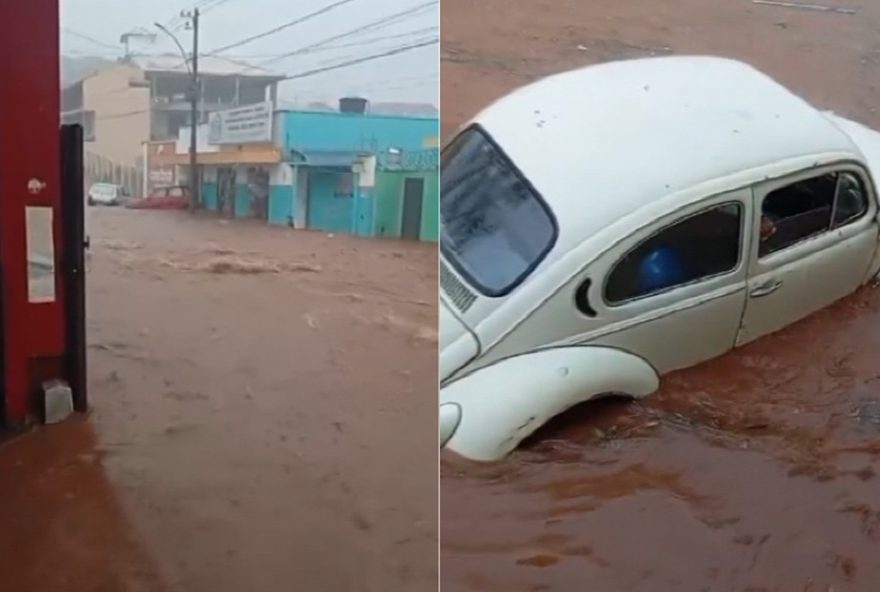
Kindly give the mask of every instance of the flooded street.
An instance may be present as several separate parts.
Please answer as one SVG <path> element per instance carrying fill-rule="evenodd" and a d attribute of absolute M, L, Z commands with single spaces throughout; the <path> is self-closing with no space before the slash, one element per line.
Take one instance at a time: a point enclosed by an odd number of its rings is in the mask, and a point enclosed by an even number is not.
<path fill-rule="evenodd" d="M 660 392 L 639 403 L 623 400 L 583 405 L 542 430 L 530 443 L 499 464 L 478 467 L 450 458 L 443 459 L 441 487 L 441 579 L 444 591 L 517 592 L 604 590 L 619 592 L 703 591 L 772 592 L 867 592 L 880 589 L 880 320 L 880 290 L 869 288 L 786 330 L 719 359 L 666 377 Z M 443 4 L 443 122 L 446 135 L 493 98 L 540 75 L 603 60 L 677 53 L 721 54 L 753 63 L 818 105 L 878 127 L 876 84 L 880 75 L 880 44 L 876 37 L 880 8 L 862 0 L 846 3 L 857 15 L 830 14 L 756 5 L 748 1 L 555 2 L 531 0 L 512 7 L 498 0 L 477 4 L 448 0 Z"/>
<path fill-rule="evenodd" d="M 436 472 L 424 459 L 436 458 L 436 442 L 424 430 L 436 422 L 435 392 L 427 385 L 436 384 L 436 247 L 431 244 L 370 240 L 191 216 L 181 212 L 141 212 L 93 208 L 92 254 L 88 276 L 90 417 L 28 434 L 0 446 L 0 462 L 18 476 L 2 488 L 3 528 L 18 544 L 0 552 L 0 566 L 22 590 L 273 591 L 277 590 L 426 591 L 436 589 Z M 26 529 L 34 515 L 45 528 L 40 536 Z M 75 586 L 61 578 L 79 576 Z"/>
<path fill-rule="evenodd" d="M 733 354 L 693 369 L 668 376 L 661 392 L 638 404 L 623 400 L 583 406 L 543 430 L 530 444 L 500 464 L 489 467 L 462 466 L 448 458 L 442 469 L 442 575 L 445 590 L 518 591 L 604 589 L 619 591 L 700 590 L 775 591 L 808 590 L 870 591 L 880 585 L 880 564 L 876 561 L 880 540 L 880 365 L 880 293 L 870 288 L 818 316 Z"/>

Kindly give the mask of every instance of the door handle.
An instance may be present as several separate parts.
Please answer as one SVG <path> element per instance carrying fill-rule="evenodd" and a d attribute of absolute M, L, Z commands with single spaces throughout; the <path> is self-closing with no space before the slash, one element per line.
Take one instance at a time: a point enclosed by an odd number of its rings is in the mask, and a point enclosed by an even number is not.
<path fill-rule="evenodd" d="M 782 281 L 780 280 L 773 279 L 753 288 L 749 295 L 755 298 L 766 296 L 772 294 L 782 286 Z"/>

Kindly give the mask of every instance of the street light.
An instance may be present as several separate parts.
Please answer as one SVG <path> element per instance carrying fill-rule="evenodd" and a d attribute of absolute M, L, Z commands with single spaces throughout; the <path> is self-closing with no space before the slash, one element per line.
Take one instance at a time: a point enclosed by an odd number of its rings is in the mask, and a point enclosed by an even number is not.
<path fill-rule="evenodd" d="M 191 201 L 190 210 L 196 210 L 200 202 L 200 181 L 198 173 L 197 152 L 198 102 L 199 96 L 198 61 L 199 9 L 195 8 L 191 14 L 181 13 L 184 17 L 188 16 L 192 18 L 193 41 L 192 62 L 191 69 L 186 51 L 175 35 L 160 23 L 154 23 L 157 28 L 166 34 L 172 39 L 179 49 L 191 78 L 190 105 L 190 128 L 189 181 Z"/>
<path fill-rule="evenodd" d="M 157 22 L 153 24 L 160 30 L 170 37 L 177 46 L 180 51 L 183 58 L 188 71 L 192 76 L 192 71 L 189 65 L 190 59 L 186 51 L 176 36 L 162 24 Z"/>

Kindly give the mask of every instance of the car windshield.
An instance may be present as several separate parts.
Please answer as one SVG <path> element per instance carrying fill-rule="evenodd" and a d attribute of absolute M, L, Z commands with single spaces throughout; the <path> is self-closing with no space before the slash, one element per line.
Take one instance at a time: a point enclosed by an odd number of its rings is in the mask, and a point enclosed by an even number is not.
<path fill-rule="evenodd" d="M 479 128 L 473 127 L 464 131 L 443 151 L 441 163 L 441 248 L 444 256 L 474 287 L 487 296 L 501 296 L 510 292 L 526 278 L 553 246 L 557 232 L 555 220 L 546 204 L 497 146 Z"/>

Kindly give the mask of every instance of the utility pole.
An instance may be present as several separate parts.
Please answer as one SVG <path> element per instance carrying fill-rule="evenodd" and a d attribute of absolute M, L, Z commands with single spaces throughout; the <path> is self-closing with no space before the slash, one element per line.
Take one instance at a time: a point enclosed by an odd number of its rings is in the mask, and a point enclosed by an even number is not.
<path fill-rule="evenodd" d="M 201 178 L 199 174 L 197 158 L 198 140 L 197 132 L 199 123 L 198 118 L 198 109 L 200 97 L 200 82 L 198 77 L 199 27 L 200 10 L 196 7 L 192 13 L 193 47 L 192 53 L 191 86 L 191 127 L 190 150 L 190 169 L 189 174 L 190 180 L 191 210 L 196 210 L 200 203 Z"/>
<path fill-rule="evenodd" d="M 190 125 L 191 131 L 189 155 L 189 171 L 190 209 L 195 211 L 200 203 L 200 180 L 198 172 L 197 152 L 198 110 L 200 98 L 200 84 L 198 76 L 199 26 L 200 10 L 196 8 L 192 11 L 181 11 L 180 16 L 187 19 L 187 29 L 193 30 L 193 45 L 191 58 L 187 54 L 181 43 L 173 33 L 160 23 L 154 23 L 156 27 L 165 33 L 174 41 L 181 53 L 190 76 L 190 90 L 189 94 L 190 106 Z"/>

